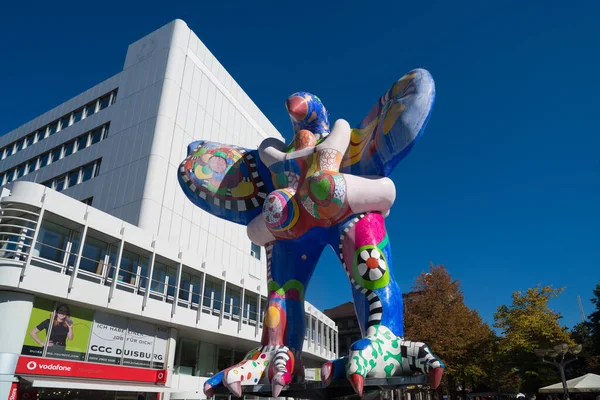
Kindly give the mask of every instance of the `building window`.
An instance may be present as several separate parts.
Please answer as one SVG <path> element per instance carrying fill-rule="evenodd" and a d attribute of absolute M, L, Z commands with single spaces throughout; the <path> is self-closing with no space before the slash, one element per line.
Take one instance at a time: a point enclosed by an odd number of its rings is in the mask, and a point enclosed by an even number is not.
<path fill-rule="evenodd" d="M 84 182 L 98 176 L 102 159 L 100 159 L 85 165 L 42 183 L 44 185 L 57 191 L 61 191 L 63 190 Z"/>
<path fill-rule="evenodd" d="M 60 118 L 43 127 L 21 139 L 9 144 L 3 148 L 0 148 L 0 158 L 4 159 L 23 149 L 28 147 L 78 122 L 84 118 L 84 111 L 87 117 L 115 103 L 117 93 L 116 89 L 95 100 L 84 107 L 64 115 Z"/>
<path fill-rule="evenodd" d="M 36 246 L 40 257 L 62 264 L 63 263 L 68 241 L 70 234 L 70 229 L 49 221 L 43 221 L 39 234 Z"/>
<path fill-rule="evenodd" d="M 93 201 L 93 197 L 88 197 L 90 198 L 87 198 L 83 200 L 81 200 L 81 202 L 90 206 L 92 205 Z"/>
<path fill-rule="evenodd" d="M 218 282 L 211 280 L 207 279 L 205 285 L 203 304 L 203 306 L 209 308 L 212 306 L 212 310 L 220 311 L 222 302 L 222 289 L 223 287 L 222 282 Z"/>
<path fill-rule="evenodd" d="M 234 315 L 239 317 L 240 313 L 241 294 L 241 290 L 237 288 L 228 286 L 226 292 L 226 298 L 224 310 L 226 314 Z"/>
<path fill-rule="evenodd" d="M 251 243 L 251 252 L 250 252 L 253 257 L 259 260 L 261 259 L 261 247 L 258 245 L 252 242 Z"/>

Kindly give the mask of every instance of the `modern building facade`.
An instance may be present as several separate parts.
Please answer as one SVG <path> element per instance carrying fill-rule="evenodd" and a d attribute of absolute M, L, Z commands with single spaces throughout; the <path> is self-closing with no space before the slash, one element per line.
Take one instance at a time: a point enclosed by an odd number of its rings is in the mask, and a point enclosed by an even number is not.
<path fill-rule="evenodd" d="M 259 345 L 263 311 L 266 300 L 266 258 L 262 249 L 249 241 L 244 228 L 212 216 L 191 205 L 178 187 L 176 169 L 186 155 L 187 144 L 201 138 L 254 148 L 265 138 L 280 134 L 184 22 L 177 19 L 129 46 L 123 71 L 0 138 L 0 314 L 6 323 L 0 324 L 0 398 L 16 391 L 16 398 L 123 398 L 204 399 L 201 388 L 206 378 L 241 359 L 247 351 Z M 315 368 L 337 355 L 337 329 L 333 321 L 308 303 L 304 355 L 306 367 Z"/>

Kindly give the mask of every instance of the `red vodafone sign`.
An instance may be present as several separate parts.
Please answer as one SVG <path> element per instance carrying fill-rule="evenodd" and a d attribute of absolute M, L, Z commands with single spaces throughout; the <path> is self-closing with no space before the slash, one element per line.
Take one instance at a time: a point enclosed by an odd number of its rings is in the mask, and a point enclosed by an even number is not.
<path fill-rule="evenodd" d="M 166 370 L 158 370 L 100 364 L 85 362 L 81 362 L 24 356 L 20 356 L 17 364 L 15 373 L 23 375 L 35 375 L 82 378 L 124 381 L 130 381 L 162 384 L 166 384 Z"/>

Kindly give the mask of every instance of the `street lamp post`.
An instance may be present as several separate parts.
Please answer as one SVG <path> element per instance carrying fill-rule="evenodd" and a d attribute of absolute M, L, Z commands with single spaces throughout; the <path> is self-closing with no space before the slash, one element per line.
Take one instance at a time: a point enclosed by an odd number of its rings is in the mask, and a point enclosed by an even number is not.
<path fill-rule="evenodd" d="M 564 396 L 564 400 L 569 400 L 569 396 L 564 369 L 569 364 L 577 359 L 577 355 L 582 351 L 582 345 L 578 345 L 571 347 L 565 343 L 554 346 L 553 349 L 536 349 L 535 352 L 542 362 L 548 363 L 554 365 L 559 370 L 563 387 Z M 564 360 L 567 353 L 575 354 L 575 358 Z M 545 356 L 550 357 L 551 360 L 546 360 Z"/>

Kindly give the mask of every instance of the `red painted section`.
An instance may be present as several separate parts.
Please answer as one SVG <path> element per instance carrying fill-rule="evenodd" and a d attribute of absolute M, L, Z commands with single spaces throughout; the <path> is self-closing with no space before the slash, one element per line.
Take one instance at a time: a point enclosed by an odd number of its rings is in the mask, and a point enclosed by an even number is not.
<path fill-rule="evenodd" d="M 164 385 L 166 382 L 167 370 L 159 370 L 109 365 L 93 363 L 24 356 L 19 356 L 15 374 L 79 378 L 140 382 Z"/>

